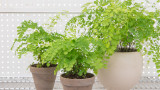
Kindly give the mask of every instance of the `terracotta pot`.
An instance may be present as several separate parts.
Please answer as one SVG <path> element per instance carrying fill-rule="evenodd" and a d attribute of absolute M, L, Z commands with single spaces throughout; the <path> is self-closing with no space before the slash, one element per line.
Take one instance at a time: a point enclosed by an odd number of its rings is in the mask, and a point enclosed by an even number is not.
<path fill-rule="evenodd" d="M 53 90 L 54 85 L 56 77 L 56 75 L 54 75 L 54 71 L 56 67 L 55 65 L 55 67 L 43 68 L 37 68 L 32 66 L 31 65 L 30 70 L 32 73 L 33 79 L 35 84 L 36 90 Z"/>
<path fill-rule="evenodd" d="M 92 87 L 95 81 L 95 76 L 91 77 L 92 78 L 82 79 L 70 79 L 62 77 L 62 75 L 61 75 L 60 79 L 63 86 L 63 90 L 92 90 Z"/>
<path fill-rule="evenodd" d="M 103 85 L 107 90 L 129 90 L 136 84 L 137 84 L 141 76 L 143 67 L 143 58 L 141 54 L 142 53 L 136 52 L 116 52 L 116 53 L 112 55 L 110 59 L 108 59 L 107 69 L 103 69 L 99 70 L 97 77 L 98 75 L 98 79 Z"/>

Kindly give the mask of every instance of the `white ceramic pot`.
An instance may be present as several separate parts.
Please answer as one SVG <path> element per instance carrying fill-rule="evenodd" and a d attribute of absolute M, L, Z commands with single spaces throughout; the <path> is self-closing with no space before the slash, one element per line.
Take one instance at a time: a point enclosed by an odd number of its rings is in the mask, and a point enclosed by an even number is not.
<path fill-rule="evenodd" d="M 108 58 L 108 62 L 107 67 L 105 70 L 104 68 L 100 70 L 99 71 L 97 76 L 99 81 L 100 81 L 107 90 L 128 90 L 134 87 L 134 85 L 138 83 L 142 73 L 143 65 L 143 58 L 141 54 L 142 53 L 136 52 L 117 52 L 113 54 L 109 60 Z"/>

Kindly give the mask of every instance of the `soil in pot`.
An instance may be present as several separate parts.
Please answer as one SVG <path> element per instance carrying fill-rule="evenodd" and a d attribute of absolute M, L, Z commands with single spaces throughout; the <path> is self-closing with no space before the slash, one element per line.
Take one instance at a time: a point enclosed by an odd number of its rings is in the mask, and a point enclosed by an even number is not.
<path fill-rule="evenodd" d="M 55 70 L 57 65 L 52 65 L 49 67 L 44 66 L 41 68 L 37 68 L 36 66 L 38 65 L 34 64 L 36 65 L 31 65 L 30 70 L 32 73 L 32 74 L 34 81 L 36 89 L 37 90 L 53 90 L 54 85 L 56 77 L 56 75 L 54 75 L 54 70 Z"/>
<path fill-rule="evenodd" d="M 81 78 L 83 77 L 81 77 L 69 75 L 62 74 L 60 78 L 61 82 L 63 86 L 63 89 L 66 90 L 92 90 L 92 87 L 95 81 L 95 76 L 93 74 L 89 73 L 87 73 L 86 77 Z"/>

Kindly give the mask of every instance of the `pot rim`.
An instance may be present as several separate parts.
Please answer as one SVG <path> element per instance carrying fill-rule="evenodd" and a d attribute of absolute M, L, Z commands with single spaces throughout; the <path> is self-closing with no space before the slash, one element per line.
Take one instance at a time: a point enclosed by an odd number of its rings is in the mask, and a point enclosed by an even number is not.
<path fill-rule="evenodd" d="M 33 75 L 33 73 L 42 74 L 54 74 L 54 70 L 55 70 L 57 66 L 45 68 L 39 68 L 31 66 L 30 65 L 30 70 Z M 56 72 L 56 74 L 57 74 L 57 73 Z"/>
<path fill-rule="evenodd" d="M 63 77 L 62 75 L 66 74 L 64 73 L 60 75 L 60 78 L 68 80 L 84 80 L 91 79 L 95 78 L 95 75 L 92 73 L 88 73 L 90 74 L 94 75 L 93 76 L 89 78 L 81 79 L 72 79 Z"/>
<path fill-rule="evenodd" d="M 63 73 L 62 75 L 61 73 L 60 80 L 63 86 L 76 87 L 81 87 L 93 85 L 95 81 L 95 76 L 93 73 L 94 76 L 90 78 L 82 79 L 71 79 L 62 77 Z M 91 74 L 92 74 L 92 73 L 91 72 Z"/>
<path fill-rule="evenodd" d="M 114 52 L 117 53 L 140 53 L 142 52 L 134 51 L 132 52 Z"/>
<path fill-rule="evenodd" d="M 48 67 L 44 67 L 38 68 L 33 66 L 33 65 L 37 65 L 38 64 L 34 64 L 29 66 L 31 68 L 42 69 L 53 68 L 57 67 L 58 64 L 53 64 L 56 66 Z"/>

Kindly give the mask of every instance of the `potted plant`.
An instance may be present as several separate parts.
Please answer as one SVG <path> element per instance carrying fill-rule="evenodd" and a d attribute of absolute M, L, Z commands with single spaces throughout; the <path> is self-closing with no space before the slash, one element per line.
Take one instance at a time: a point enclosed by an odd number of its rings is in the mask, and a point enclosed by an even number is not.
<path fill-rule="evenodd" d="M 61 82 L 64 90 L 92 90 L 92 86 L 95 81 L 95 75 L 91 73 L 88 72 L 89 69 L 95 71 L 93 72 L 97 73 L 98 69 L 102 68 L 105 64 L 104 63 L 103 56 L 105 52 L 105 47 L 101 40 L 96 40 L 93 38 L 85 36 L 77 37 L 67 37 L 66 35 L 65 39 L 57 40 L 57 41 L 50 44 L 51 45 L 49 49 L 42 55 L 43 60 L 44 63 L 46 59 L 52 61 L 54 57 L 58 62 L 58 64 L 56 68 L 55 73 L 59 70 L 63 69 L 61 70 L 64 72 L 60 77 Z"/>
<path fill-rule="evenodd" d="M 38 25 L 38 24 L 33 22 L 30 20 L 28 21 L 23 21 L 20 26 L 17 27 L 18 30 L 17 31 L 18 38 L 15 39 L 13 45 L 11 49 L 14 47 L 16 42 L 20 43 L 15 52 L 18 56 L 18 58 L 21 58 L 21 56 L 28 53 L 32 53 L 37 63 L 35 65 L 34 63 L 30 65 L 30 70 L 32 73 L 32 74 L 36 88 L 36 90 L 53 90 L 54 83 L 56 78 L 56 74 L 54 74 L 54 71 L 57 66 L 57 61 L 55 60 L 49 61 L 45 59 L 44 61 L 42 58 L 42 54 L 50 47 L 48 44 L 49 43 L 59 39 L 63 39 L 63 35 L 56 33 L 50 33 L 46 31 L 45 31 L 43 27 Z M 47 24 L 49 29 L 50 28 L 52 27 L 57 23 L 53 23 L 55 22 L 59 19 L 57 14 L 57 17 L 53 18 L 55 19 L 55 21 L 51 21 L 52 26 L 49 25 L 51 24 Z M 45 64 L 44 62 L 45 61 Z"/>
<path fill-rule="evenodd" d="M 142 55 L 152 55 L 153 57 L 149 58 L 155 63 L 157 70 L 158 73 L 160 73 L 160 60 L 159 62 L 160 57 L 159 52 L 160 54 L 160 47 L 159 43 L 160 37 L 160 10 L 157 9 L 155 4 L 149 7 L 154 8 L 154 11 L 149 11 L 143 6 L 143 2 L 141 3 L 137 3 L 133 1 L 135 0 L 126 0 L 122 1 L 118 0 L 96 0 L 92 3 L 88 3 L 83 6 L 83 10 L 79 16 L 76 16 L 71 19 L 66 25 L 66 29 L 70 32 L 76 33 L 78 31 L 74 29 L 77 28 L 83 29 L 86 31 L 82 33 L 88 36 L 96 38 L 102 40 L 106 47 L 105 49 L 106 51 L 105 56 L 109 59 L 105 60 L 108 61 L 107 65 L 107 69 L 103 69 L 99 70 L 98 77 L 98 78 L 107 89 L 120 90 L 127 90 L 131 88 L 137 83 L 140 78 L 142 70 Z"/>

